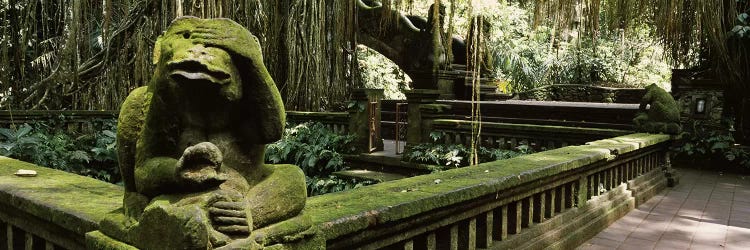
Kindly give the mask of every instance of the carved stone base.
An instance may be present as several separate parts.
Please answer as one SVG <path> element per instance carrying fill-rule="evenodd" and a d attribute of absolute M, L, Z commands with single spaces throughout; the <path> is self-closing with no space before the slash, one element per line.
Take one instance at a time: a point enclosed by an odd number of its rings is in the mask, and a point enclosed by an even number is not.
<path fill-rule="evenodd" d="M 317 234 L 312 236 L 292 241 L 281 243 L 275 243 L 255 249 L 272 250 L 290 250 L 325 249 L 326 240 L 321 235 Z M 92 250 L 96 249 L 117 250 L 137 250 L 138 248 L 113 238 L 104 234 L 100 231 L 94 231 L 86 234 L 86 248 Z M 254 249 L 249 245 L 245 247 L 239 246 L 231 246 L 235 248 L 228 247 L 228 249 Z"/>
<path fill-rule="evenodd" d="M 125 217 L 121 210 L 117 210 L 109 214 L 107 218 L 100 223 L 100 231 L 91 232 L 86 235 L 87 249 L 204 249 L 208 248 L 219 249 L 325 249 L 325 242 L 317 232 L 317 228 L 313 227 L 309 217 L 302 214 L 287 220 L 254 230 L 249 237 L 231 240 L 218 247 L 212 246 L 210 238 L 210 228 L 203 228 L 202 217 L 197 210 L 194 217 L 184 216 L 176 216 L 163 214 L 157 218 L 152 218 L 148 221 L 161 224 L 157 225 L 142 225 Z M 169 222 L 186 222 L 180 228 L 174 229 L 175 223 Z M 143 216 L 159 215 L 158 211 L 153 213 L 145 212 Z"/>

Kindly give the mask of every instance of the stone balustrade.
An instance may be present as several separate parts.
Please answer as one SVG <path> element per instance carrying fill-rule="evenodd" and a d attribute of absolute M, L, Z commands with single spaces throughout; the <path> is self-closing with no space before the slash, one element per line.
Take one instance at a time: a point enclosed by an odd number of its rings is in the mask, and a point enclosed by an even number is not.
<path fill-rule="evenodd" d="M 348 191 L 308 198 L 306 212 L 319 229 L 320 248 L 341 249 L 354 248 L 433 249 L 446 246 L 456 249 L 501 248 L 573 248 L 666 186 L 669 167 L 667 148 L 671 140 L 668 135 L 630 134 L 524 156 L 373 185 Z M 0 156 L 0 249 L 103 249 L 98 223 L 108 212 L 120 207 L 123 192 L 121 187 L 89 178 L 37 166 Z M 37 177 L 18 177 L 13 175 L 19 168 L 39 171 Z"/>
<path fill-rule="evenodd" d="M 326 240 L 326 248 L 333 249 L 434 249 L 438 248 L 455 249 L 537 249 L 548 247 L 563 249 L 574 248 L 666 186 L 667 181 L 662 171 L 668 166 L 665 156 L 669 135 L 632 134 L 593 142 L 580 146 L 571 146 L 520 157 L 379 184 L 349 191 L 309 198 L 307 211 L 321 228 Z"/>
<path fill-rule="evenodd" d="M 609 129 L 584 128 L 557 126 L 503 123 L 481 122 L 481 133 L 478 139 L 480 146 L 484 146 L 490 148 L 496 148 L 511 149 L 521 145 L 528 145 L 537 150 L 544 149 L 553 149 L 563 147 L 570 145 L 580 145 L 590 141 L 613 137 L 627 134 L 631 132 L 625 130 Z M 472 133 L 472 128 L 473 122 L 462 120 L 437 119 L 432 122 L 432 131 L 440 133 L 440 139 L 437 143 L 470 145 Z"/>

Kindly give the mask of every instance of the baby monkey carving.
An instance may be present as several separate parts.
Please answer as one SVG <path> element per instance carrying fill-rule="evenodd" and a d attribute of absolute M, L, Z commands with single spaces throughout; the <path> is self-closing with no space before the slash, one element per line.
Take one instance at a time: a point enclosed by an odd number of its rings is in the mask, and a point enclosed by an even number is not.
<path fill-rule="evenodd" d="M 299 233 L 309 229 L 309 221 L 300 213 L 305 204 L 306 192 L 304 175 L 298 167 L 289 165 L 264 165 L 264 145 L 281 138 L 285 119 L 284 109 L 279 92 L 264 65 L 258 40 L 242 26 L 228 19 L 202 19 L 191 17 L 183 17 L 175 20 L 168 29 L 156 42 L 154 52 L 155 72 L 148 86 L 135 89 L 123 103 L 118 123 L 118 155 L 125 188 L 123 209 L 112 213 L 103 221 L 101 231 L 115 238 L 143 249 L 201 249 L 221 247 L 232 248 L 256 248 L 272 238 L 275 226 L 287 222 L 296 225 L 307 225 L 291 231 Z"/>

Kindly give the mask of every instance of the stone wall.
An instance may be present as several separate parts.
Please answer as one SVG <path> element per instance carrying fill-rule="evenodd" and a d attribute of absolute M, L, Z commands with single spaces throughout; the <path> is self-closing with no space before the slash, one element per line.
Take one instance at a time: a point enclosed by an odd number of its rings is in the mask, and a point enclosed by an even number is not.
<path fill-rule="evenodd" d="M 695 125 L 712 130 L 722 129 L 722 118 L 725 116 L 724 111 L 725 97 L 723 84 L 717 80 L 710 77 L 703 77 L 701 72 L 694 72 L 690 70 L 673 70 L 672 83 L 672 89 L 673 95 L 681 109 L 680 116 L 680 121 L 684 130 L 691 131 Z M 702 111 L 697 107 L 702 106 Z"/>
<path fill-rule="evenodd" d="M 677 100 L 678 105 L 681 106 L 680 121 L 684 128 L 689 128 L 693 121 L 698 122 L 704 126 L 709 126 L 717 128 L 721 127 L 721 122 L 723 114 L 724 94 L 722 90 L 698 89 L 694 89 L 681 93 Z M 705 111 L 701 114 L 696 111 L 696 107 L 701 99 L 704 103 L 704 107 Z"/>

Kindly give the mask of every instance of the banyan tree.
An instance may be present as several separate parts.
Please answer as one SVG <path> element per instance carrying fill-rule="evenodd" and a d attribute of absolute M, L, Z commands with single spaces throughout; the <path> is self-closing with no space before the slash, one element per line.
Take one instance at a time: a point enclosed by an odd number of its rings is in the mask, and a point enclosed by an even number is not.
<path fill-rule="evenodd" d="M 207 18 L 220 17 L 230 18 L 247 27 L 261 40 L 265 62 L 284 95 L 286 104 L 290 109 L 313 110 L 328 108 L 345 99 L 354 85 L 350 71 L 352 60 L 353 2 L 333 0 L 308 0 L 304 1 L 284 0 L 267 1 L 255 0 L 104 0 L 98 1 L 76 0 L 0 0 L 0 83 L 1 105 L 3 109 L 78 109 L 115 110 L 132 88 L 146 84 L 152 71 L 152 54 L 154 41 L 176 16 L 187 15 Z"/>
<path fill-rule="evenodd" d="M 431 13 L 432 23 L 446 22 L 435 41 L 440 41 L 447 57 L 454 57 L 451 34 L 470 39 L 478 34 L 492 35 L 473 28 L 474 33 L 466 32 L 470 27 L 456 27 L 453 22 L 459 13 L 464 20 L 472 20 L 476 9 L 487 3 L 514 3 L 528 10 L 532 25 L 550 27 L 553 31 L 551 44 L 558 39 L 565 39 L 566 31 L 574 29 L 594 40 L 605 30 L 627 33 L 635 26 L 650 26 L 653 34 L 668 51 L 669 59 L 675 68 L 693 68 L 727 84 L 730 102 L 742 127 L 750 127 L 746 121 L 750 116 L 750 64 L 749 60 L 750 4 L 745 0 L 716 0 L 694 1 L 670 0 L 641 1 L 633 0 L 318 0 L 295 1 L 291 0 L 97 0 L 2 0 L 0 4 L 0 102 L 2 109 L 81 109 L 114 110 L 130 90 L 147 82 L 152 70 L 152 47 L 155 40 L 176 16 L 228 17 L 249 28 L 261 41 L 265 62 L 282 93 L 287 108 L 299 110 L 317 110 L 334 108 L 346 100 L 352 88 L 363 86 L 355 80 L 359 21 L 357 17 L 358 3 L 367 2 L 369 6 L 380 5 L 384 11 L 412 12 L 415 6 L 445 6 L 444 13 Z M 468 54 L 458 56 L 481 61 L 483 50 L 470 48 Z M 382 20 L 384 26 L 390 20 Z"/>

